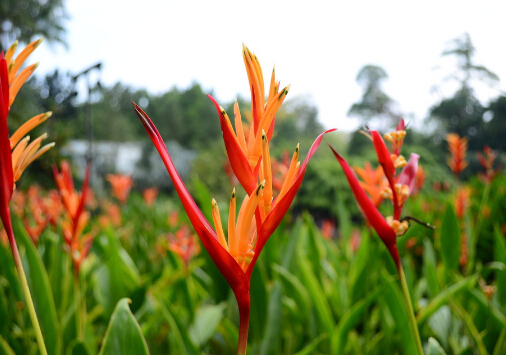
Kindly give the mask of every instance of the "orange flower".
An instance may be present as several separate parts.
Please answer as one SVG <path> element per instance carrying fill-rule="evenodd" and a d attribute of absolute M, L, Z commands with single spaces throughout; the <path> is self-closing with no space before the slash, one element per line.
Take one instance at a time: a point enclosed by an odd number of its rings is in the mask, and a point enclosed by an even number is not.
<path fill-rule="evenodd" d="M 333 236 L 335 232 L 336 227 L 335 222 L 325 219 L 322 221 L 322 225 L 321 232 L 322 236 L 326 239 L 331 239 Z"/>
<path fill-rule="evenodd" d="M 152 187 L 152 188 L 145 189 L 142 194 L 142 196 L 146 204 L 146 205 L 150 207 L 154 205 L 155 202 L 158 195 L 159 191 L 156 187 Z"/>
<path fill-rule="evenodd" d="M 412 193 L 413 195 L 417 195 L 423 186 L 425 182 L 426 178 L 426 174 L 425 171 L 421 165 L 418 165 L 418 168 L 415 177 L 415 181 L 414 188 Z"/>
<path fill-rule="evenodd" d="M 119 206 L 113 203 L 107 202 L 105 202 L 103 207 L 105 210 L 105 214 L 101 216 L 99 220 L 100 222 L 101 227 L 105 227 L 109 225 L 109 224 L 113 226 L 114 227 L 118 227 L 120 226 L 122 222 L 121 213 Z"/>
<path fill-rule="evenodd" d="M 448 160 L 448 164 L 453 173 L 458 177 L 462 171 L 466 168 L 468 164 L 465 160 L 468 142 L 467 138 L 461 138 L 458 134 L 450 133 L 445 137 L 448 143 L 448 148 L 452 156 Z"/>
<path fill-rule="evenodd" d="M 455 206 L 456 216 L 461 219 L 464 217 L 466 209 L 469 207 L 469 200 L 471 193 L 471 189 L 468 187 L 460 187 L 457 192 L 457 194 L 455 202 Z"/>
<path fill-rule="evenodd" d="M 120 203 L 125 204 L 129 194 L 130 190 L 133 185 L 132 177 L 127 175 L 119 174 L 114 175 L 109 173 L 106 178 L 111 184 L 112 188 L 113 195 L 117 198 Z"/>
<path fill-rule="evenodd" d="M 56 166 L 53 166 L 53 173 L 60 195 L 61 199 L 66 211 L 66 218 L 62 223 L 63 237 L 70 250 L 69 251 L 74 264 L 76 274 L 79 274 L 80 265 L 87 255 L 93 242 L 94 235 L 91 233 L 83 233 L 86 226 L 90 218 L 90 214 L 84 210 L 87 194 L 90 170 L 90 165 L 87 167 L 82 189 L 82 193 L 75 192 L 73 180 L 68 162 L 62 160 L 61 167 L 61 174 L 58 170 Z"/>
<path fill-rule="evenodd" d="M 377 207 L 380 205 L 383 200 L 382 192 L 389 186 L 388 181 L 384 174 L 383 169 L 380 164 L 376 169 L 372 169 L 371 164 L 365 161 L 364 168 L 356 167 L 353 168 L 362 181 L 358 181 L 360 185 L 369 196 L 374 205 Z"/>
<path fill-rule="evenodd" d="M 489 183 L 498 175 L 500 171 L 500 166 L 494 170 L 493 165 L 494 167 L 494 162 L 497 157 L 497 152 L 493 150 L 490 147 L 486 146 L 483 149 L 484 154 L 476 153 L 476 155 L 480 163 L 486 172 L 481 175 L 485 182 Z"/>
<path fill-rule="evenodd" d="M 186 266 L 188 266 L 190 260 L 196 255 L 200 252 L 200 246 L 197 240 L 195 235 L 191 233 L 187 225 L 183 225 L 175 234 L 175 235 L 171 233 L 167 235 L 168 242 L 169 244 L 168 248 L 173 252 L 179 255 L 183 260 Z"/>

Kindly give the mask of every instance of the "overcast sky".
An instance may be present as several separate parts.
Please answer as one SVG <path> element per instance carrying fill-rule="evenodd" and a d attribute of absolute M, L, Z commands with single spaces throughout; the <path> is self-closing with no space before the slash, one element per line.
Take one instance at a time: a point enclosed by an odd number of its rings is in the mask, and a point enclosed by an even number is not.
<path fill-rule="evenodd" d="M 362 92 L 355 79 L 360 68 L 367 64 L 379 65 L 385 69 L 390 78 L 384 83 L 384 91 L 397 102 L 399 111 L 412 115 L 412 123 L 419 127 L 429 108 L 443 96 L 450 96 L 456 87 L 448 83 L 441 86 L 437 93 L 431 89 L 451 73 L 456 63 L 452 58 L 440 56 L 450 41 L 468 31 L 476 48 L 475 62 L 498 74 L 502 80 L 493 90 L 477 84 L 478 94 L 484 103 L 506 90 L 506 46 L 505 1 L 384 1 L 248 1 L 196 1 L 124 0 L 120 1 L 98 0 L 66 0 L 67 9 L 70 19 L 67 23 L 69 49 L 43 43 L 30 59 L 40 61 L 38 76 L 57 69 L 74 74 L 100 61 L 104 63 L 99 79 L 108 86 L 119 81 L 155 93 L 161 93 L 174 87 L 185 88 L 195 81 L 201 84 L 205 92 L 213 90 L 218 101 L 226 104 L 238 96 L 249 97 L 247 78 L 240 47 L 244 43 L 259 57 L 265 76 L 269 76 L 273 64 L 282 86 L 292 84 L 288 98 L 306 97 L 318 107 L 320 120 L 325 126 L 347 131 L 357 128 L 357 122 L 346 115 L 349 107 L 360 99 Z"/>

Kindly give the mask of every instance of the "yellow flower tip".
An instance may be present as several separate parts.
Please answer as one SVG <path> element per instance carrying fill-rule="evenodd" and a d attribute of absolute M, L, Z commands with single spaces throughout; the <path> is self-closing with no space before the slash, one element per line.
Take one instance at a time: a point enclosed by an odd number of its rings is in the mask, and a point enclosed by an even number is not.
<path fill-rule="evenodd" d="M 49 111 L 45 113 L 45 118 L 47 119 L 51 117 L 53 113 L 51 112 L 53 111 Z"/>
<path fill-rule="evenodd" d="M 213 208 L 216 207 L 217 207 L 217 203 L 215 199 L 213 197 L 212 199 L 212 204 Z"/>
<path fill-rule="evenodd" d="M 236 194 L 235 187 L 234 187 L 232 192 L 231 199 L 235 199 L 236 198 Z"/>
<path fill-rule="evenodd" d="M 295 149 L 295 153 L 298 154 L 299 154 L 300 148 L 300 143 L 298 143 Z"/>
<path fill-rule="evenodd" d="M 267 139 L 266 134 L 264 129 L 262 129 L 262 140 L 266 142 L 267 142 Z"/>

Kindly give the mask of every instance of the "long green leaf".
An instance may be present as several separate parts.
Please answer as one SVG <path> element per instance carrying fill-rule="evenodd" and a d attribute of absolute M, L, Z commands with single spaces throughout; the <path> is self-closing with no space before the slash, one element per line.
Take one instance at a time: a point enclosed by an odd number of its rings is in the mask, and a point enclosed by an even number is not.
<path fill-rule="evenodd" d="M 346 344 L 347 338 L 348 333 L 369 306 L 372 301 L 375 300 L 380 290 L 378 287 L 377 289 L 367 296 L 354 304 L 343 316 L 339 321 L 337 325 L 332 334 L 331 343 L 331 354 L 338 355 L 342 354 L 344 348 Z"/>
<path fill-rule="evenodd" d="M 283 284 L 285 288 L 285 292 L 287 296 L 293 298 L 297 304 L 301 314 L 306 317 L 309 311 L 310 305 L 309 295 L 307 290 L 297 277 L 291 273 L 283 267 L 279 265 L 273 264 L 272 268 L 280 277 Z"/>
<path fill-rule="evenodd" d="M 0 334 L 0 355 L 16 355 L 15 353 L 12 349 Z"/>
<path fill-rule="evenodd" d="M 222 303 L 218 305 L 206 305 L 197 310 L 193 324 L 188 328 L 188 333 L 193 342 L 199 346 L 203 346 L 214 334 L 223 316 L 224 309 L 226 308 L 226 303 Z"/>
<path fill-rule="evenodd" d="M 306 355 L 313 354 L 317 346 L 326 338 L 327 338 L 327 334 L 322 334 L 316 338 L 308 345 L 303 349 L 295 354 L 293 355 Z"/>
<path fill-rule="evenodd" d="M 262 355 L 266 355 L 275 353 L 274 350 L 279 337 L 281 327 L 282 319 L 282 287 L 280 282 L 276 281 L 273 288 L 270 293 L 269 298 L 269 302 L 267 316 L 267 321 L 264 333 L 264 336 L 261 344 L 260 353 Z"/>
<path fill-rule="evenodd" d="M 316 277 L 313 273 L 309 262 L 306 257 L 301 256 L 298 261 L 299 267 L 302 277 L 302 279 L 310 295 L 315 308 L 317 317 L 321 325 L 323 330 L 329 334 L 331 334 L 335 325 L 330 306 L 326 298 L 323 290 Z"/>
<path fill-rule="evenodd" d="M 475 284 L 476 280 L 476 275 L 471 275 L 459 281 L 438 294 L 431 302 L 418 313 L 417 318 L 417 323 L 420 327 L 427 319 L 430 316 L 440 308 L 444 304 L 446 304 L 451 297 L 463 290 L 471 288 Z"/>
<path fill-rule="evenodd" d="M 388 305 L 396 325 L 395 329 L 400 335 L 404 350 L 404 354 L 417 354 L 416 342 L 413 333 L 410 329 L 409 325 L 409 316 L 407 308 L 405 304 L 405 300 L 397 283 L 383 272 L 381 274 L 383 280 L 383 284 L 386 286 L 381 294 Z"/>
<path fill-rule="evenodd" d="M 506 264 L 506 241 L 497 223 L 494 226 L 494 261 Z M 502 306 L 506 306 L 506 270 L 496 270 L 495 274 L 496 278 L 496 283 L 499 301 Z"/>
<path fill-rule="evenodd" d="M 440 238 L 441 248 L 441 255 L 443 263 L 448 270 L 456 270 L 459 264 L 460 250 L 460 235 L 457 218 L 456 217 L 452 205 L 448 204 L 442 221 Z"/>
<path fill-rule="evenodd" d="M 41 258 L 33 243 L 22 226 L 18 224 L 16 235 L 18 239 L 25 247 L 27 266 L 25 270 L 40 324 L 48 353 L 56 355 L 60 354 L 62 345 L 61 331 L 57 317 L 56 309 L 52 292 L 50 285 L 49 278 Z"/>
<path fill-rule="evenodd" d="M 139 325 L 133 314 L 132 314 L 128 305 L 129 300 L 125 298 L 119 301 L 111 317 L 99 355 L 148 355 L 149 351 L 141 330 Z"/>

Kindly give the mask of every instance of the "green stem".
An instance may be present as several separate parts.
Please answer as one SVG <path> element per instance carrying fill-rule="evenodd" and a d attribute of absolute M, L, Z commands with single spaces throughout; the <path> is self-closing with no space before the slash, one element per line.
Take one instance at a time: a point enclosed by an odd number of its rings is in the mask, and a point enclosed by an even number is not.
<path fill-rule="evenodd" d="M 82 313 L 81 298 L 80 291 L 79 272 L 75 269 L 74 276 L 74 303 L 76 323 L 76 327 L 77 337 L 80 341 L 84 339 L 84 333 L 82 323 Z"/>
<path fill-rule="evenodd" d="M 413 333 L 414 338 L 415 338 L 418 355 L 423 355 L 423 349 L 416 320 L 412 304 L 411 299 L 404 272 L 402 266 L 399 261 L 397 267 L 404 297 L 408 308 L 410 327 Z"/>
<path fill-rule="evenodd" d="M 19 253 L 14 236 L 10 214 L 10 210 L 8 207 L 6 212 L 7 220 L 3 220 L 5 229 L 8 236 L 9 241 L 14 260 L 24 295 L 29 314 L 34 330 L 39 349 L 41 355 L 47 355 L 47 352 L 35 309 L 33 301 Z"/>

